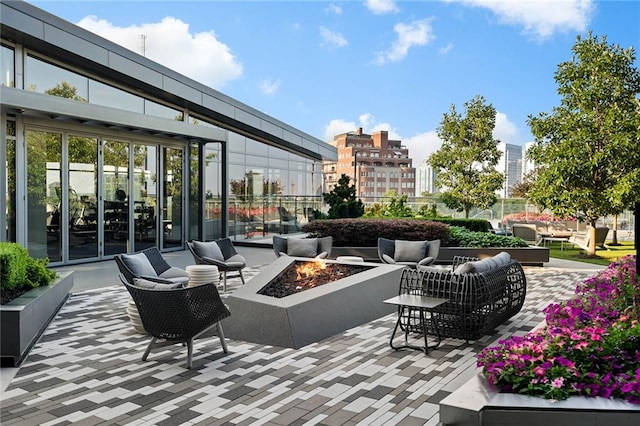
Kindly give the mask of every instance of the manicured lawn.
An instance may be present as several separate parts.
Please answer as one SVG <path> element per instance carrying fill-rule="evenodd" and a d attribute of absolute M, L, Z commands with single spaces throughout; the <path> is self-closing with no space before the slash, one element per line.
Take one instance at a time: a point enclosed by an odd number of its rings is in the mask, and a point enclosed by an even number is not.
<path fill-rule="evenodd" d="M 596 257 L 592 258 L 586 257 L 583 251 L 574 245 L 565 243 L 564 246 L 564 250 L 561 250 L 561 242 L 553 242 L 549 245 L 550 253 L 550 257 L 555 258 L 577 261 L 595 264 L 606 266 L 620 257 L 631 254 L 636 254 L 633 241 L 618 241 L 622 245 L 616 246 L 609 246 L 609 250 L 599 249 L 596 250 Z"/>

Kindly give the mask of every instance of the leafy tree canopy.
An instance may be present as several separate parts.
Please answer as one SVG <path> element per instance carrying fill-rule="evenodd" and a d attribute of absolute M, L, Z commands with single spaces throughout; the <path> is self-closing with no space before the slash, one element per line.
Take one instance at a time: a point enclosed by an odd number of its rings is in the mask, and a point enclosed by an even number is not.
<path fill-rule="evenodd" d="M 623 49 L 619 46 L 607 44 L 606 37 L 598 38 L 589 33 L 586 38 L 578 37 L 574 46 L 572 59 L 559 64 L 555 76 L 561 105 L 553 108 L 551 113 L 544 112 L 534 116 L 529 116 L 528 123 L 535 138 L 535 144 L 528 152 L 528 157 L 536 163 L 538 177 L 528 194 L 535 203 L 550 209 L 558 216 L 574 215 L 585 218 L 593 227 L 599 217 L 619 213 L 636 201 L 640 190 L 640 103 L 637 96 L 640 91 L 640 72 L 634 67 L 635 53 L 633 48 Z M 594 248 L 589 253 L 596 253 Z"/>
<path fill-rule="evenodd" d="M 441 198 L 448 207 L 463 212 L 468 219 L 470 210 L 474 207 L 486 209 L 497 202 L 496 192 L 502 187 L 504 176 L 495 169 L 502 153 L 497 148 L 498 141 L 494 139 L 492 133 L 495 127 L 496 110 L 491 104 L 487 105 L 483 97 L 477 96 L 463 105 L 467 113 L 463 117 L 452 104 L 449 113 L 445 113 L 442 121 L 437 130 L 439 138 L 443 141 L 442 147 L 430 156 L 428 162 L 436 170 L 438 184 L 443 190 Z"/>

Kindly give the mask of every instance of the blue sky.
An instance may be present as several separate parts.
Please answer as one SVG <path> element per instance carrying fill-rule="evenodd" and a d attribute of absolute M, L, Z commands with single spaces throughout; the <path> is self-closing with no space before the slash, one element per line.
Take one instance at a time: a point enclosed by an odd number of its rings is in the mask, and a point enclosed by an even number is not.
<path fill-rule="evenodd" d="M 498 110 L 494 137 L 508 143 L 523 144 L 532 140 L 526 117 L 548 111 L 559 104 L 554 77 L 558 64 L 571 59 L 576 37 L 591 31 L 597 36 L 607 36 L 607 42 L 640 51 L 640 1 L 544 0 L 520 1 L 516 0 L 346 1 L 63 1 L 31 1 L 30 3 L 140 53 L 154 60 L 327 142 L 336 134 L 363 127 L 365 132 L 385 130 L 408 146 L 415 166 L 441 145 L 435 130 L 453 103 L 461 113 L 465 102 L 480 94 Z"/>

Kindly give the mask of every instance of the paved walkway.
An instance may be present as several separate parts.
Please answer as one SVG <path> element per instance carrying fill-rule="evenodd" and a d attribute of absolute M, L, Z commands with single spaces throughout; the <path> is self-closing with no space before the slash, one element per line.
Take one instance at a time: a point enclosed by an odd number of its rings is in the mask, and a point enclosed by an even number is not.
<path fill-rule="evenodd" d="M 216 338 L 198 340 L 194 346 L 194 365 L 192 370 L 184 369 L 185 351 L 176 346 L 154 351 L 146 363 L 139 360 L 149 338 L 135 333 L 128 321 L 125 310 L 128 294 L 117 281 L 112 261 L 77 267 L 73 294 L 7 386 L 3 383 L 1 421 L 3 425 L 108 424 L 177 424 L 366 425 L 439 425 L 439 401 L 475 375 L 475 356 L 483 347 L 513 334 L 523 334 L 543 320 L 541 309 L 549 303 L 571 297 L 576 283 L 595 272 L 594 265 L 553 262 L 543 268 L 525 267 L 529 288 L 525 305 L 518 315 L 498 328 L 495 334 L 470 343 L 455 339 L 445 339 L 441 347 L 427 355 L 416 351 L 392 351 L 387 342 L 397 317 L 392 314 L 297 350 L 260 345 L 227 339 L 230 353 L 224 355 Z M 276 257 L 269 248 L 238 247 L 248 260 L 247 279 Z M 184 251 L 166 255 L 173 266 L 185 266 L 193 261 Z M 239 279 L 230 279 L 229 293 L 239 285 Z"/>

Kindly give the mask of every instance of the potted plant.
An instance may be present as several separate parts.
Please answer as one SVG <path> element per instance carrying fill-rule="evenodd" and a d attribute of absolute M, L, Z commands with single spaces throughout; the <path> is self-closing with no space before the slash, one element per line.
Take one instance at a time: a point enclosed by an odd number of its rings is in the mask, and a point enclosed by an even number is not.
<path fill-rule="evenodd" d="M 19 365 L 66 300 L 73 285 L 73 278 L 72 271 L 58 274 L 51 270 L 47 269 L 48 259 L 38 259 L 32 258 L 24 247 L 15 243 L 0 242 L 0 291 L 1 295 L 0 316 L 0 330 L 1 334 L 0 353 L 3 365 L 8 364 Z"/>

